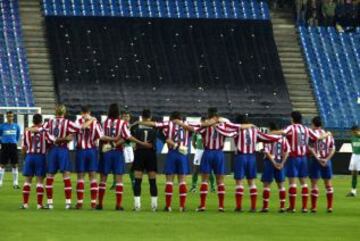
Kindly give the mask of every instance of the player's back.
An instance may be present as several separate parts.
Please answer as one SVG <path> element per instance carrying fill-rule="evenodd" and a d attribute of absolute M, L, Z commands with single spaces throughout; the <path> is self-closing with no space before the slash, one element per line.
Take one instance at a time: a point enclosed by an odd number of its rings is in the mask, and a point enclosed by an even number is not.
<path fill-rule="evenodd" d="M 307 151 L 307 147 L 309 142 L 310 135 L 309 132 L 309 128 L 301 124 L 294 124 L 290 125 L 284 130 L 287 138 L 289 142 L 291 149 L 291 156 L 302 156 L 306 155 Z"/>
<path fill-rule="evenodd" d="M 48 131 L 33 132 L 26 130 L 24 134 L 23 147 L 25 147 L 26 151 L 26 153 L 37 154 L 45 154 L 47 150 L 48 144 L 50 144 L 55 141 L 55 140 L 54 136 L 50 135 Z"/>

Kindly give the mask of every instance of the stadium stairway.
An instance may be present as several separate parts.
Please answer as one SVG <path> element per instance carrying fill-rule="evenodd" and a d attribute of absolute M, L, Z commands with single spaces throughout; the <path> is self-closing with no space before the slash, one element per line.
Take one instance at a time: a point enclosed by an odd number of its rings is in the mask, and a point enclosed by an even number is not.
<path fill-rule="evenodd" d="M 39 0 L 19 0 L 20 14 L 22 25 L 23 36 L 32 82 L 33 93 L 35 100 L 35 105 L 41 107 L 44 114 L 52 114 L 56 100 L 54 84 L 47 45 L 46 44 L 44 22 L 44 18 L 42 14 L 40 2 Z"/>
<path fill-rule="evenodd" d="M 305 61 L 303 57 L 295 24 L 290 10 L 276 10 L 271 12 L 271 16 L 275 41 L 277 46 L 280 59 L 284 75 L 287 85 L 291 103 L 294 110 L 301 111 L 305 117 L 311 117 L 318 114 L 312 87 L 309 80 L 308 74 L 306 70 Z"/>

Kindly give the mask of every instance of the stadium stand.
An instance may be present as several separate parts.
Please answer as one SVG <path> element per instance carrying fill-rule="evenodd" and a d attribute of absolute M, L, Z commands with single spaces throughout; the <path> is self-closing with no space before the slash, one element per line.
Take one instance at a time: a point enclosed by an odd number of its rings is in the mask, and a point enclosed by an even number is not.
<path fill-rule="evenodd" d="M 43 0 L 43 6 L 45 15 L 68 16 L 107 16 L 130 17 L 172 18 L 196 18 L 223 19 L 269 19 L 269 10 L 265 1 L 251 0 L 163 0 Z"/>
<path fill-rule="evenodd" d="M 300 26 L 299 31 L 303 48 L 316 97 L 319 110 L 326 127 L 331 128 L 349 128 L 354 124 L 358 122 L 360 118 L 360 108 L 357 100 L 360 95 L 360 83 L 359 79 L 360 73 L 360 28 L 357 28 L 355 32 L 345 33 L 338 33 L 334 27 L 306 27 Z"/>
<path fill-rule="evenodd" d="M 32 89 L 28 66 L 22 41 L 21 26 L 19 15 L 19 7 L 17 1 L 0 1 L 0 81 L 0 96 L 4 97 L 0 99 L 0 106 L 5 107 L 30 107 L 34 106 L 34 102 L 32 93 Z"/>
<path fill-rule="evenodd" d="M 55 77 L 59 100 L 69 106 L 72 113 L 77 112 L 81 104 L 90 104 L 97 113 L 104 111 L 109 103 L 116 101 L 125 105 L 133 112 L 137 114 L 145 107 L 149 107 L 159 116 L 165 115 L 174 110 L 178 110 L 188 115 L 200 115 L 210 106 L 217 106 L 223 114 L 230 116 L 240 112 L 255 116 L 286 116 L 291 111 L 291 107 L 272 32 L 270 21 L 260 21 L 172 19 L 68 17 L 55 17 L 47 16 L 46 21 Z"/>

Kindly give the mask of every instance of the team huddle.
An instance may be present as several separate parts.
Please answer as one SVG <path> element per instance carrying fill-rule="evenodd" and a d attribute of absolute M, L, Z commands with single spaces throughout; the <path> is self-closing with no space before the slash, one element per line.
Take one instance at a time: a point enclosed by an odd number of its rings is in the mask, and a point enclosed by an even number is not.
<path fill-rule="evenodd" d="M 258 189 L 255 182 L 257 174 L 256 147 L 258 142 L 264 142 L 264 168 L 261 179 L 263 186 L 263 204 L 260 212 L 269 212 L 270 187 L 273 181 L 277 183 L 279 198 L 279 212 L 295 212 L 297 191 L 297 178 L 301 184 L 302 212 L 308 212 L 308 197 L 311 196 L 311 212 L 317 212 L 318 180 L 322 178 L 326 187 L 327 211 L 332 213 L 333 207 L 332 166 L 331 159 L 335 152 L 334 139 L 330 133 L 322 129 L 320 117 L 313 118 L 311 128 L 302 125 L 302 117 L 300 112 L 291 112 L 292 124 L 280 130 L 273 122 L 269 126 L 269 132 L 265 133 L 249 122 L 245 115 L 239 115 L 235 124 L 219 116 L 216 108 L 209 108 L 207 117 L 196 123 L 184 121 L 179 112 L 172 112 L 168 121 L 156 122 L 152 120 L 150 110 L 144 110 L 139 120 L 131 125 L 121 117 L 117 104 L 110 104 L 107 119 L 101 124 L 92 116 L 89 107 L 82 107 L 81 116 L 75 123 L 65 118 L 66 108 L 62 105 L 56 106 L 56 117 L 44 123 L 40 114 L 33 115 L 33 125 L 25 130 L 23 141 L 23 150 L 25 157 L 23 173 L 25 180 L 23 187 L 23 209 L 28 209 L 32 178 L 36 176 L 37 209 L 50 209 L 54 208 L 53 195 L 53 184 L 56 173 L 60 172 L 63 176 L 66 209 L 72 208 L 72 186 L 70 175 L 72 169 L 68 146 L 69 141 L 75 140 L 76 146 L 75 168 L 77 175 L 76 191 L 77 195 L 76 209 L 83 208 L 86 174 L 89 174 L 91 207 L 102 211 L 108 174 L 114 174 L 115 210 L 124 211 L 122 204 L 123 190 L 123 176 L 125 172 L 125 158 L 130 155 L 126 149 L 130 142 L 134 144 L 133 164 L 130 170 L 135 173 L 132 185 L 134 196 L 134 211 L 141 211 L 141 185 L 144 173 L 148 174 L 151 198 L 151 209 L 155 212 L 158 208 L 158 191 L 156 181 L 157 169 L 156 140 L 160 135 L 169 148 L 164 165 L 164 173 L 166 177 L 164 211 L 171 212 L 175 176 L 178 180 L 179 198 L 179 211 L 186 211 L 187 186 L 186 177 L 190 169 L 188 158 L 192 137 L 197 148 L 194 164 L 198 166 L 197 173 L 201 173 L 200 196 L 199 206 L 196 211 L 205 212 L 209 181 L 213 174 L 216 184 L 219 211 L 224 212 L 225 187 L 224 180 L 226 162 L 223 150 L 225 138 L 233 138 L 236 148 L 234 155 L 235 205 L 235 212 L 243 211 L 242 201 L 245 192 L 244 181 L 246 179 L 249 189 L 251 213 L 257 211 Z M 286 176 L 289 182 L 289 189 L 286 193 L 285 184 Z M 307 179 L 310 175 L 311 189 L 307 187 Z M 47 197 L 47 204 L 43 205 L 44 193 Z M 289 206 L 285 207 L 288 192 Z M 100 176 L 99 181 L 95 178 L 97 172 Z M 193 183 L 192 191 L 196 190 L 196 184 Z"/>

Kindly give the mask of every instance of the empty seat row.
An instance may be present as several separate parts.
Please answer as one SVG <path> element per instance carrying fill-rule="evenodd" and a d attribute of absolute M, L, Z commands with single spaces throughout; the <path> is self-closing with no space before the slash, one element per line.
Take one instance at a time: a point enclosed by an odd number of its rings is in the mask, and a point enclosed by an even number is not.
<path fill-rule="evenodd" d="M 183 18 L 238 19 L 269 19 L 269 10 L 266 2 L 257 0 L 43 0 L 44 15 L 71 16 L 108 16 L 131 17 L 166 18 Z"/>

